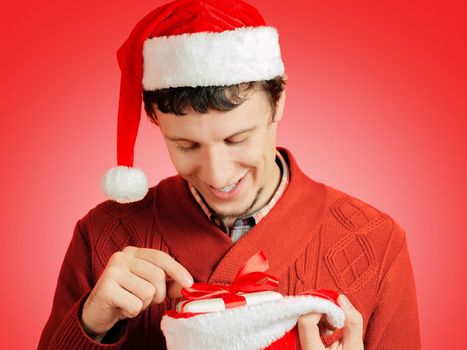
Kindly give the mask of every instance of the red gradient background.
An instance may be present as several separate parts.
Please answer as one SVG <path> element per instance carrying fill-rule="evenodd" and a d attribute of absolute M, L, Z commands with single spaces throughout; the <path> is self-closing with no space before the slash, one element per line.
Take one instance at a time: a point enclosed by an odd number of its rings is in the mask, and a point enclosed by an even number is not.
<path fill-rule="evenodd" d="M 299 1 L 279 2 L 252 0 L 261 10 L 268 24 L 278 27 L 289 82 L 285 115 L 280 127 L 279 144 L 292 150 L 303 170 L 313 178 L 354 195 L 388 213 L 406 229 L 416 278 L 424 349 L 462 349 L 466 304 L 466 184 L 467 48 L 466 1 Z M 99 188 L 100 178 L 115 161 L 116 118 L 119 77 L 115 53 L 137 21 L 161 1 L 34 1 L 2 2 L 0 14 L 1 54 L 0 58 L 2 117 L 0 132 L 2 168 L 0 181 L 4 186 L 1 212 L 1 286 L 0 349 L 34 349 L 50 312 L 57 276 L 76 221 L 95 205 L 105 199 Z M 144 119 L 135 149 L 136 165 L 144 168 L 152 185 L 174 172 L 158 130 Z"/>

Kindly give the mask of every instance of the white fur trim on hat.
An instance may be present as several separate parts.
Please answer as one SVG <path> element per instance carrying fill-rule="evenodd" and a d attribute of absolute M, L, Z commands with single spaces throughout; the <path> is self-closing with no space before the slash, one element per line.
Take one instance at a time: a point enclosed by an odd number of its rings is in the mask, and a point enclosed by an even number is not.
<path fill-rule="evenodd" d="M 152 90 L 173 87 L 194 86 L 217 86 L 239 84 L 237 83 L 271 79 L 284 73 L 284 67 L 281 56 L 277 30 L 273 27 L 262 26 L 260 27 L 243 27 L 218 33 L 206 32 L 170 36 L 156 37 L 145 40 L 143 48 L 143 78 L 142 82 L 144 90 Z"/>
<path fill-rule="evenodd" d="M 334 303 L 323 298 L 312 296 L 291 296 L 275 301 L 270 301 L 259 304 L 239 307 L 217 312 L 202 314 L 189 318 L 182 318 L 176 319 L 166 315 L 162 317 L 161 328 L 166 338 L 168 350 L 180 350 L 184 349 L 197 350 L 213 349 L 220 350 L 252 350 L 263 349 L 282 337 L 295 326 L 300 316 L 311 312 L 325 313 L 330 324 L 338 329 L 344 326 L 344 312 Z"/>
<path fill-rule="evenodd" d="M 102 180 L 102 189 L 109 198 L 121 203 L 126 203 L 135 202 L 143 199 L 148 191 L 148 181 L 143 171 L 138 168 L 123 166 L 118 166 L 110 169 L 105 175 Z"/>

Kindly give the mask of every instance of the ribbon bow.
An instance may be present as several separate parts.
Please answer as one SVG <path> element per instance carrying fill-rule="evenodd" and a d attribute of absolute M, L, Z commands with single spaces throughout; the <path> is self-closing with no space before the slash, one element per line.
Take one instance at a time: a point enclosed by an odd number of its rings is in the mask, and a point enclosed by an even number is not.
<path fill-rule="evenodd" d="M 231 285 L 224 285 L 201 283 L 194 283 L 192 287 L 182 289 L 182 295 L 188 300 L 200 300 L 220 297 L 223 299 L 226 308 L 231 308 L 247 304 L 246 300 L 243 296 L 236 293 L 244 293 L 264 291 L 269 291 L 275 289 L 278 285 L 278 279 L 271 275 L 265 273 L 269 266 L 265 253 L 261 250 L 251 257 L 246 262 L 239 270 Z"/>

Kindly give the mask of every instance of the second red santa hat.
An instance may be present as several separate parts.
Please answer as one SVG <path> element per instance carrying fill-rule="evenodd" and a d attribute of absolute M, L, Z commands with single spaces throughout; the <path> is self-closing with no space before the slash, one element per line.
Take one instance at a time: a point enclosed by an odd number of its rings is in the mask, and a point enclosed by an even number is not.
<path fill-rule="evenodd" d="M 148 190 L 147 178 L 141 169 L 133 167 L 134 155 L 134 147 L 141 117 L 142 91 L 176 87 L 223 86 L 253 81 L 268 80 L 284 74 L 284 67 L 281 56 L 277 30 L 273 27 L 266 26 L 263 18 L 256 8 L 240 0 L 176 0 L 155 9 L 138 22 L 127 39 L 116 53 L 121 74 L 117 135 L 117 167 L 112 168 L 107 172 L 102 181 L 103 190 L 109 198 L 122 203 L 134 202 L 143 199 Z"/>

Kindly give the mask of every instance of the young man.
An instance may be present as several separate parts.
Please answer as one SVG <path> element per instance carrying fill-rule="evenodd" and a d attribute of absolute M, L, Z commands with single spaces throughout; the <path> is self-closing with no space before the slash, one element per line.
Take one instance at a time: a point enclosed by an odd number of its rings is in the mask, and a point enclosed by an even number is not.
<path fill-rule="evenodd" d="M 268 272 L 279 279 L 279 292 L 285 295 L 296 295 L 309 289 L 324 288 L 340 291 L 339 303 L 347 317 L 343 331 L 328 336 L 320 322 L 322 314 L 311 313 L 298 320 L 300 342 L 303 349 L 404 349 L 420 349 L 416 295 L 405 233 L 388 215 L 353 197 L 309 178 L 300 169 L 290 151 L 276 147 L 276 133 L 285 103 L 285 78 L 276 29 L 266 26 L 258 10 L 241 1 L 177 0 L 157 8 L 138 23 L 117 54 L 122 74 L 118 124 L 118 167 L 111 169 L 104 179 L 104 189 L 111 199 L 97 206 L 78 222 L 61 269 L 51 314 L 40 339 L 39 349 L 124 349 L 165 348 L 165 341 L 159 325 L 162 315 L 176 305 L 182 287 L 190 287 L 194 281 L 229 285 L 245 261 L 260 249 L 265 251 L 270 263 Z M 168 178 L 148 190 L 145 176 L 140 169 L 133 168 L 133 149 L 139 122 L 142 98 L 148 116 L 159 127 L 178 175 Z"/>

